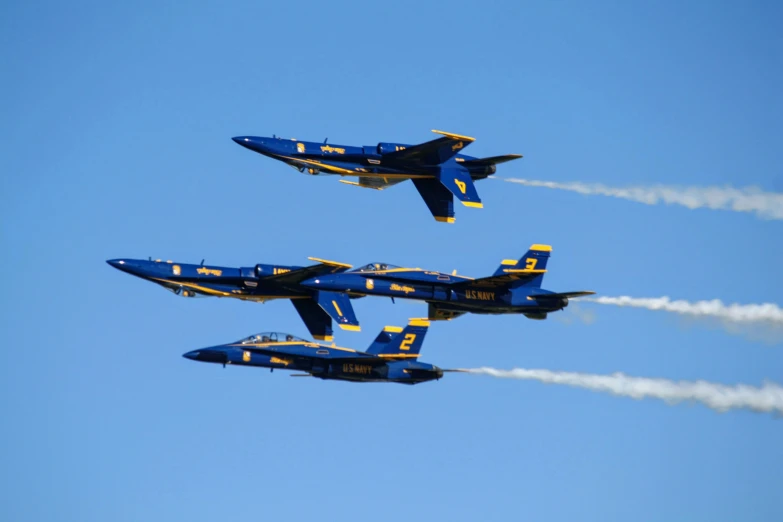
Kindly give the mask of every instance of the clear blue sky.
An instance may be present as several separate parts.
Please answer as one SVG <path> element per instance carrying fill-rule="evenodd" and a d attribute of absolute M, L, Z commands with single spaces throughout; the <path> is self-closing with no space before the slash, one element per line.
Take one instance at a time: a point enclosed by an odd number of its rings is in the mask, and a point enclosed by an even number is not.
<path fill-rule="evenodd" d="M 307 335 L 291 304 L 181 299 L 104 264 L 109 257 L 150 257 L 233 266 L 262 262 L 303 263 L 311 255 L 356 264 L 377 260 L 481 276 L 536 242 L 555 247 L 545 286 L 555 291 L 594 289 L 602 294 L 781 303 L 782 224 L 737 213 L 664 207 L 536 189 L 490 180 L 477 184 L 485 209 L 458 208 L 456 225 L 436 224 L 409 182 L 380 193 L 342 185 L 333 177 L 312 178 L 243 149 L 229 139 L 237 135 L 277 135 L 358 145 L 429 140 L 433 127 L 477 137 L 467 153 L 484 156 L 521 152 L 526 158 L 500 168 L 500 176 L 611 184 L 757 185 L 780 192 L 783 127 L 783 9 L 778 2 L 491 2 L 302 2 L 80 3 L 6 2 L 0 8 L 0 105 L 0 194 L 3 364 L 0 370 L 0 519 L 17 521 L 260 520 L 348 520 L 731 521 L 782 520 L 783 421 L 743 411 L 718 414 L 705 407 L 630 400 L 568 388 L 458 374 L 421 386 L 361 385 L 289 378 L 286 373 L 198 364 L 180 357 L 186 351 L 271 329 Z M 756 384 L 783 380 L 782 349 L 660 313 L 601 307 L 589 326 L 567 311 L 542 323 L 511 316 L 469 316 L 430 328 L 421 359 L 445 367 L 521 367 Z M 362 333 L 338 332 L 338 344 L 364 349 L 382 327 L 427 313 L 421 303 L 365 299 L 355 303 Z"/>

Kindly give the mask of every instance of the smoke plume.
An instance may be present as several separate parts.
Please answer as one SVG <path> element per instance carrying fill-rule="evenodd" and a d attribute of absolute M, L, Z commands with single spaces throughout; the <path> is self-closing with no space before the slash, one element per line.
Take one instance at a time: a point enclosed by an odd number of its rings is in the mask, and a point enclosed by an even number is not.
<path fill-rule="evenodd" d="M 627 187 L 611 187 L 595 183 L 567 182 L 565 183 L 509 178 L 505 181 L 533 187 L 540 187 L 570 191 L 586 195 L 601 195 L 634 201 L 650 205 L 656 205 L 661 203 L 684 206 L 690 209 L 705 208 L 755 213 L 757 217 L 776 220 L 783 219 L 783 194 L 766 192 L 757 187 L 734 188 L 729 186 L 719 187 L 685 187 L 660 185 Z"/>
<path fill-rule="evenodd" d="M 706 301 L 691 302 L 683 300 L 672 300 L 667 296 L 656 298 L 636 298 L 628 296 L 610 297 L 601 296 L 597 297 L 584 297 L 579 300 L 622 307 L 644 308 L 650 310 L 660 310 L 685 315 L 717 318 L 725 322 L 742 323 L 766 323 L 770 325 L 783 326 L 783 310 L 777 305 L 772 303 L 754 304 L 739 304 L 735 303 L 728 305 L 717 299 Z"/>
<path fill-rule="evenodd" d="M 505 370 L 483 367 L 464 370 L 469 373 L 486 375 L 498 378 L 533 380 L 549 384 L 559 384 L 641 400 L 648 397 L 662 400 L 671 405 L 686 401 L 698 402 L 718 412 L 723 412 L 733 409 L 747 409 L 757 412 L 783 413 L 783 387 L 774 383 L 765 383 L 761 388 L 742 384 L 731 386 L 703 381 L 672 381 L 667 379 L 634 377 L 618 373 L 607 375 L 590 374 L 570 372 L 555 372 L 550 370 L 517 368 L 510 370 Z"/>

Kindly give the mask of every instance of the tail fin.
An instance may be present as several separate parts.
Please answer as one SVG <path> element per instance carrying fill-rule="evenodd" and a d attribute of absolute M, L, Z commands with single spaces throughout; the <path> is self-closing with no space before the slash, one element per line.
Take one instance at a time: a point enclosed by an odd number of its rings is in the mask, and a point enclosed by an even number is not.
<path fill-rule="evenodd" d="M 463 205 L 476 208 L 483 208 L 483 204 L 475 188 L 474 182 L 468 169 L 458 165 L 457 167 L 441 167 L 438 172 L 438 179 Z"/>
<path fill-rule="evenodd" d="M 425 319 L 411 319 L 405 328 L 390 326 L 385 327 L 368 349 L 367 353 L 386 358 L 417 358 L 421 349 L 425 335 L 431 322 Z"/>
<path fill-rule="evenodd" d="M 316 302 L 338 325 L 342 329 L 352 331 L 360 331 L 360 327 L 347 294 L 343 293 L 324 291 L 315 291 L 313 297 Z"/>
<path fill-rule="evenodd" d="M 534 244 L 523 257 L 518 260 L 503 260 L 498 268 L 493 275 L 495 276 L 514 273 L 517 274 L 530 274 L 532 277 L 521 282 L 521 285 L 529 287 L 540 287 L 542 283 L 544 274 L 546 273 L 546 266 L 552 250 L 552 246 L 540 244 Z"/>

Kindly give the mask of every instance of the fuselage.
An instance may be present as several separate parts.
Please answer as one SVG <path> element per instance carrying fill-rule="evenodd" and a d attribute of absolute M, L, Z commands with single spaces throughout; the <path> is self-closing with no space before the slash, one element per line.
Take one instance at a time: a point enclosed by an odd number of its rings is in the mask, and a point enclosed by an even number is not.
<path fill-rule="evenodd" d="M 442 310 L 488 314 L 518 313 L 535 315 L 560 310 L 567 306 L 569 300 L 561 298 L 548 298 L 541 294 L 553 293 L 539 288 L 535 289 L 536 297 L 531 297 L 531 289 L 526 287 L 498 286 L 482 286 L 479 281 L 474 285 L 471 278 L 462 276 L 418 269 L 393 268 L 388 270 L 365 271 L 361 269 L 341 273 L 315 277 L 302 282 L 302 286 L 339 292 L 344 292 L 354 296 L 379 296 L 426 301 Z"/>
<path fill-rule="evenodd" d="M 310 294 L 309 290 L 295 285 L 283 285 L 267 280 L 268 276 L 286 273 L 302 267 L 294 266 L 258 264 L 252 267 L 243 267 L 235 268 L 206 265 L 185 264 L 159 260 L 114 259 L 106 262 L 122 271 L 161 285 L 179 295 L 194 297 L 198 295 L 235 298 L 256 301 L 262 301 L 284 298 L 288 299 L 305 298 Z"/>
<path fill-rule="evenodd" d="M 238 144 L 248 149 L 274 159 L 282 161 L 302 172 L 313 174 L 334 174 L 352 176 L 397 178 L 410 179 L 435 177 L 439 165 L 422 165 L 404 161 L 396 161 L 385 155 L 407 149 L 411 145 L 396 143 L 381 143 L 371 146 L 353 146 L 311 142 L 271 137 L 240 136 L 232 139 Z M 471 166 L 468 170 L 474 179 L 486 177 L 494 173 L 496 169 L 494 165 L 488 166 Z M 457 164 L 477 159 L 471 156 L 458 154 L 448 161 Z"/>
<path fill-rule="evenodd" d="M 444 374 L 441 369 L 433 365 L 412 360 L 386 360 L 382 357 L 346 348 L 320 344 L 299 339 L 288 341 L 284 340 L 292 335 L 272 333 L 278 340 L 271 340 L 268 335 L 259 334 L 238 342 L 195 350 L 182 355 L 188 359 L 225 365 L 246 366 L 285 370 L 299 371 L 321 379 L 361 382 L 394 382 L 404 384 L 413 384 L 439 379 Z"/>

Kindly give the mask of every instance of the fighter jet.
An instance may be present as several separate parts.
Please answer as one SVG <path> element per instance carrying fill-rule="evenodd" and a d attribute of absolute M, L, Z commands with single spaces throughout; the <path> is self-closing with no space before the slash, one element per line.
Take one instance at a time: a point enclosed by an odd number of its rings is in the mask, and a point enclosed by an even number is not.
<path fill-rule="evenodd" d="M 405 268 L 385 263 L 371 263 L 353 270 L 316 276 L 301 282 L 301 286 L 315 290 L 346 293 L 352 296 L 365 296 L 370 295 L 421 300 L 429 304 L 428 318 L 432 320 L 447 320 L 466 313 L 489 314 L 522 314 L 530 319 L 543 320 L 550 313 L 567 307 L 569 298 L 595 294 L 591 291 L 553 292 L 540 288 L 552 249 L 549 245 L 534 244 L 520 260 L 504 259 L 492 276 L 475 279 L 453 273 L 449 274 L 415 268 Z"/>
<path fill-rule="evenodd" d="M 177 295 L 185 297 L 215 296 L 262 302 L 277 299 L 290 299 L 311 333 L 316 339 L 329 341 L 333 340 L 332 319 L 344 330 L 359 331 L 360 327 L 353 310 L 347 294 L 303 287 L 300 283 L 315 276 L 324 276 L 339 273 L 353 267 L 341 263 L 315 258 L 308 258 L 318 263 L 307 267 L 259 264 L 252 267 L 231 268 L 212 266 L 178 263 L 172 261 L 127 259 L 128 258 L 107 260 L 108 264 L 122 271 L 160 285 Z"/>
<path fill-rule="evenodd" d="M 473 142 L 475 138 L 436 130 L 432 130 L 443 137 L 417 145 L 383 142 L 373 146 L 349 146 L 310 142 L 272 137 L 242 136 L 231 138 L 237 143 L 253 151 L 285 163 L 301 172 L 314 175 L 323 174 L 358 177 L 358 181 L 339 180 L 343 183 L 360 187 L 381 190 L 406 180 L 411 179 L 436 221 L 454 223 L 453 195 L 465 206 L 482 208 L 483 204 L 477 193 L 474 181 L 484 179 L 496 172 L 496 165 L 523 157 L 515 154 L 481 158 L 461 154 L 462 150 Z"/>
<path fill-rule="evenodd" d="M 195 350 L 184 354 L 187 359 L 229 365 L 252 366 L 306 372 L 292 376 L 310 376 L 322 379 L 361 382 L 392 382 L 411 385 L 442 378 L 444 372 L 457 370 L 443 370 L 431 364 L 417 361 L 429 323 L 422 319 L 411 319 L 406 328 L 386 326 L 366 352 L 308 341 L 285 333 L 269 332 L 252 335 L 237 342 Z"/>

